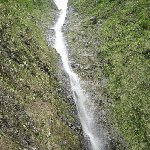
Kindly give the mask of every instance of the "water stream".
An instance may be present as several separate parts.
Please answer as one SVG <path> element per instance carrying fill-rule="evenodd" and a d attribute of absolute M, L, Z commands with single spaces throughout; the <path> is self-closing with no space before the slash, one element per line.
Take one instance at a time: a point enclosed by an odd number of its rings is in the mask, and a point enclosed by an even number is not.
<path fill-rule="evenodd" d="M 103 144 L 98 135 L 96 134 L 95 129 L 96 128 L 94 124 L 93 118 L 93 114 L 88 110 L 90 110 L 89 105 L 87 105 L 88 98 L 89 98 L 85 91 L 81 88 L 80 81 L 80 80 L 77 74 L 74 72 L 73 71 L 69 64 L 68 53 L 67 48 L 65 44 L 65 40 L 63 34 L 62 28 L 65 22 L 65 20 L 67 13 L 67 6 L 68 0 L 54 0 L 57 6 L 60 11 L 59 17 L 56 23 L 53 28 L 55 32 L 55 42 L 54 47 L 61 57 L 61 58 L 63 65 L 64 68 L 69 77 L 74 99 L 76 104 L 77 109 L 80 120 L 84 134 L 85 134 L 85 138 L 90 144 L 88 145 L 88 149 L 93 150 L 103 150 Z"/>

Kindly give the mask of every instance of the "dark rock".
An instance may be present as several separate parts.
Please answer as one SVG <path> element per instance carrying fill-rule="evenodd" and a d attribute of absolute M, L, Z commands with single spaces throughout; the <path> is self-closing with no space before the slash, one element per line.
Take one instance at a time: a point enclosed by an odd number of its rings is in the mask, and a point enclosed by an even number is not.
<path fill-rule="evenodd" d="M 98 21 L 96 17 L 92 17 L 91 19 L 90 17 L 90 21 L 91 21 L 93 25 L 97 24 Z"/>
<path fill-rule="evenodd" d="M 28 46 L 30 46 L 30 42 L 27 40 L 25 40 L 24 43 Z"/>

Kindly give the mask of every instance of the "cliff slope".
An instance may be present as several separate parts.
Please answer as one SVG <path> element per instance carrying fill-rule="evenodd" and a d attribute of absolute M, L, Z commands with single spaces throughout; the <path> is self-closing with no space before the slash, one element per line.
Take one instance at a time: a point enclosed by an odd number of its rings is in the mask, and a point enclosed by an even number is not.
<path fill-rule="evenodd" d="M 111 122 L 111 126 L 123 137 L 127 147 L 127 149 L 138 150 L 148 150 L 150 147 L 150 103 L 149 99 L 150 95 L 150 76 L 149 72 L 150 68 L 150 9 L 149 11 L 150 3 L 148 0 L 138 0 L 140 1 L 128 0 L 124 1 L 118 0 L 86 0 L 82 1 L 78 0 L 71 0 L 70 4 L 73 8 L 73 16 L 70 17 L 71 26 L 68 22 L 68 31 L 66 31 L 67 35 L 69 37 L 69 46 L 73 49 L 72 56 L 78 64 L 71 64 L 79 73 L 82 79 L 89 82 L 85 85 L 89 91 L 93 92 L 93 96 L 97 100 L 95 103 L 100 109 L 109 110 L 107 122 Z M 93 85 L 93 89 L 87 85 Z M 120 149 L 124 149 L 123 147 L 117 146 Z M 102 100 L 101 96 L 107 99 Z M 100 120 L 101 123 L 104 120 Z"/>
<path fill-rule="evenodd" d="M 48 31 L 48 27 L 52 26 L 57 9 L 52 0 L 0 0 L 0 32 L 1 36 L 0 57 L 0 125 L 0 149 L 3 150 L 28 149 L 38 149 L 43 150 L 50 149 L 72 149 L 76 150 L 81 148 L 78 133 L 73 126 L 76 118 L 70 113 L 73 108 L 66 101 L 67 97 L 58 79 L 59 64 L 57 63 L 59 58 L 54 49 L 48 46 L 45 33 Z"/>

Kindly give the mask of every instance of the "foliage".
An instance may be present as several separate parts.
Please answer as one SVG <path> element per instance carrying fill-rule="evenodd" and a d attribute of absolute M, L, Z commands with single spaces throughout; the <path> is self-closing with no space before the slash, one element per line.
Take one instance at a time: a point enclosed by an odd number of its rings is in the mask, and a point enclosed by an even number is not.
<path fill-rule="evenodd" d="M 128 0 L 124 1 L 118 0 L 104 0 L 98 1 L 86 0 L 82 1 L 78 0 L 72 0 L 70 3 L 74 5 L 75 10 L 81 13 L 85 16 L 85 18 L 82 25 L 86 27 L 89 26 L 93 26 L 93 28 L 99 26 L 98 35 L 94 35 L 101 39 L 101 43 L 97 55 L 101 61 L 101 58 L 104 63 L 104 67 L 106 75 L 109 79 L 109 90 L 111 98 L 113 102 L 111 107 L 113 112 L 111 116 L 115 120 L 114 123 L 117 127 L 119 132 L 123 134 L 125 139 L 129 144 L 129 149 L 138 150 L 148 150 L 150 147 L 150 100 L 149 102 L 150 93 L 149 88 L 150 90 L 150 76 L 149 72 L 150 68 L 150 10 L 149 12 L 150 2 L 147 0 L 143 0 L 133 1 Z M 95 18 L 96 21 L 93 25 L 91 22 L 91 18 Z"/>
<path fill-rule="evenodd" d="M 0 113 L 1 129 L 0 131 L 1 135 L 0 149 L 18 149 L 64 149 L 68 149 L 71 147 L 74 149 L 80 149 L 79 147 L 78 134 L 61 120 L 62 115 L 68 122 L 74 122 L 74 117 L 70 113 L 70 105 L 65 102 L 66 97 L 60 84 L 57 77 L 58 71 L 57 62 L 58 58 L 53 48 L 49 47 L 45 39 L 45 30 L 47 25 L 52 23 L 56 9 L 52 1 L 48 0 L 8 0 L 6 1 L 0 0 L 0 31 L 1 37 L 0 60 L 0 88 L 1 96 L 0 94 L 1 109 Z M 5 143 L 7 143 L 7 148 L 5 144 Z"/>

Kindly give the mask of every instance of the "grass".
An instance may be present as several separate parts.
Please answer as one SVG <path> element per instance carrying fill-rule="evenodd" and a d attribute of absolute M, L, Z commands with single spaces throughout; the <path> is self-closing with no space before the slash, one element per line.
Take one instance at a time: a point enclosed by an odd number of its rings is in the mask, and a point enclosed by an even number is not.
<path fill-rule="evenodd" d="M 133 1 L 122 1 L 118 0 L 114 1 L 110 0 L 95 1 L 87 0 L 82 1 L 76 0 L 72 0 L 70 3 L 74 6 L 75 10 L 82 14 L 84 16 L 84 20 L 82 22 L 82 27 L 89 28 L 87 27 L 95 28 L 99 28 L 97 34 L 93 35 L 98 37 L 101 41 L 99 48 L 96 52 L 98 57 L 101 62 L 102 60 L 104 64 L 105 74 L 109 80 L 109 94 L 113 102 L 111 106 L 112 112 L 111 118 L 113 118 L 114 122 L 114 127 L 122 134 L 129 145 L 128 149 L 137 150 L 148 150 L 150 147 L 150 104 L 149 98 L 150 96 L 149 92 L 150 86 L 150 76 L 149 72 L 150 64 L 150 15 L 149 6 L 150 8 L 150 2 L 146 0 Z M 95 17 L 96 22 L 91 24 L 91 18 Z"/>
<path fill-rule="evenodd" d="M 67 99 L 66 95 L 62 92 L 62 87 L 59 82 L 57 77 L 58 71 L 58 57 L 54 49 L 49 47 L 45 39 L 45 33 L 47 29 L 52 23 L 54 19 L 54 14 L 56 14 L 56 8 L 52 1 L 46 0 L 41 1 L 39 0 L 34 1 L 32 0 L 0 0 L 0 22 L 1 44 L 0 59 L 0 74 L 1 110 L 0 118 L 1 120 L 1 145 L 0 149 L 19 149 L 17 148 L 26 149 L 34 148 L 43 149 L 69 149 L 70 147 L 73 149 L 80 149 L 80 143 L 78 134 L 64 123 L 60 118 L 61 115 L 69 122 L 73 123 L 76 117 L 70 114 L 71 107 L 65 100 Z M 4 145 L 7 143 L 8 148 Z"/>

